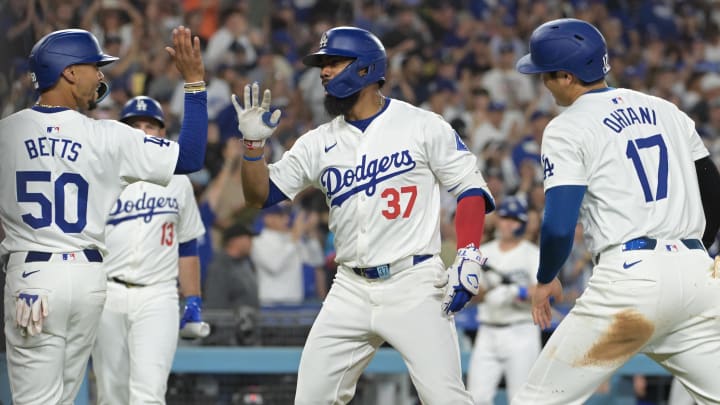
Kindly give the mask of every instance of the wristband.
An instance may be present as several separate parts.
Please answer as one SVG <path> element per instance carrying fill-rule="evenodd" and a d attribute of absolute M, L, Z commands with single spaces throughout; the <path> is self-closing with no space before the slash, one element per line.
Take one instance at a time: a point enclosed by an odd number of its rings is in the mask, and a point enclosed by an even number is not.
<path fill-rule="evenodd" d="M 265 140 L 259 140 L 255 141 L 251 140 L 243 140 L 244 145 L 247 149 L 252 150 L 263 148 L 265 144 Z"/>
<path fill-rule="evenodd" d="M 264 158 L 264 154 L 262 154 L 256 157 L 249 157 L 245 155 L 243 155 L 243 159 L 247 161 L 258 161 Z"/>
<path fill-rule="evenodd" d="M 527 287 L 521 286 L 518 289 L 518 296 L 517 294 L 519 300 L 523 301 L 527 300 L 528 296 L 528 291 Z"/>

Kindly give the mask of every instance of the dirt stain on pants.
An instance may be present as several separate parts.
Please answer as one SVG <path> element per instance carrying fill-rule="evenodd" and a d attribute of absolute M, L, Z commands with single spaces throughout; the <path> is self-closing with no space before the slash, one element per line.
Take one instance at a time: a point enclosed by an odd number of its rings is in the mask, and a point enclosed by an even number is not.
<path fill-rule="evenodd" d="M 651 337 L 654 331 L 654 324 L 643 315 L 635 310 L 627 309 L 614 315 L 613 320 L 608 329 L 598 340 L 574 365 L 578 367 L 587 366 L 609 366 L 622 364 L 641 349 Z"/>

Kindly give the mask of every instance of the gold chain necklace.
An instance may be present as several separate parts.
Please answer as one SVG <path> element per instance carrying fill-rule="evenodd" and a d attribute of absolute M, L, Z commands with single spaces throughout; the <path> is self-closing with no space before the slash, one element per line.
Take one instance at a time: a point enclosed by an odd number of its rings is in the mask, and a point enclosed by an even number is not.
<path fill-rule="evenodd" d="M 56 105 L 50 105 L 44 104 L 37 102 L 39 103 L 35 103 L 35 106 L 46 108 L 68 108 L 68 107 Z"/>

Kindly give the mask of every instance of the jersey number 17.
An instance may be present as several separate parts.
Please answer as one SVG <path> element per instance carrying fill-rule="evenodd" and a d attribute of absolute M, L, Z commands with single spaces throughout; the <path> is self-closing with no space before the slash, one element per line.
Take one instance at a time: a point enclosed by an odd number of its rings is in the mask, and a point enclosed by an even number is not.
<path fill-rule="evenodd" d="M 632 140 L 628 140 L 626 151 L 627 158 L 631 159 L 639 179 L 644 195 L 646 202 L 658 201 L 667 197 L 668 185 L 668 150 L 660 133 L 649 137 Z M 652 148 L 656 146 L 659 150 L 659 162 L 657 176 L 657 187 L 653 198 L 646 172 L 641 160 L 639 150 Z"/>

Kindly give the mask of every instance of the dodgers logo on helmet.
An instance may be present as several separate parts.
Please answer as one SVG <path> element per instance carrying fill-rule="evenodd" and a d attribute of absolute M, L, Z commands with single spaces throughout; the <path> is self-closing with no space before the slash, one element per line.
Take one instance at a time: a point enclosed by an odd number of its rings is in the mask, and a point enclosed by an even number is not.
<path fill-rule="evenodd" d="M 527 208 L 525 202 L 519 198 L 514 196 L 507 196 L 502 202 L 498 208 L 497 211 L 498 216 L 504 218 L 510 218 L 515 219 L 521 222 L 526 223 L 528 220 Z"/>
<path fill-rule="evenodd" d="M 530 53 L 524 56 L 517 62 L 516 67 L 519 72 L 527 74 L 550 72 L 563 70 L 571 73 L 586 83 L 594 82 L 602 79 L 610 70 L 605 39 L 598 29 L 586 22 L 578 19 L 567 18 L 546 22 L 534 30 L 530 39 Z"/>
<path fill-rule="evenodd" d="M 29 64 L 30 76 L 36 90 L 42 91 L 52 87 L 57 83 L 63 70 L 69 66 L 79 64 L 95 64 L 100 67 L 118 60 L 117 57 L 105 54 L 100 47 L 94 35 L 87 31 L 79 29 L 67 29 L 53 32 L 45 36 L 34 45 L 29 56 Z"/>
<path fill-rule="evenodd" d="M 352 27 L 336 27 L 325 32 L 321 38 L 318 51 L 303 57 L 303 63 L 308 66 L 322 67 L 323 56 L 339 56 L 355 59 L 346 68 L 326 85 L 327 92 L 333 96 L 343 98 L 350 96 L 368 85 L 379 82 L 384 84 L 387 59 L 384 47 L 378 38 L 373 34 L 363 29 Z M 363 70 L 367 70 L 366 74 Z"/>
<path fill-rule="evenodd" d="M 158 121 L 161 127 L 165 128 L 164 119 L 164 114 L 160 103 L 151 97 L 143 96 L 138 96 L 129 100 L 122 109 L 120 116 L 120 121 L 127 123 L 130 118 L 135 117 L 146 117 L 154 119 Z"/>

